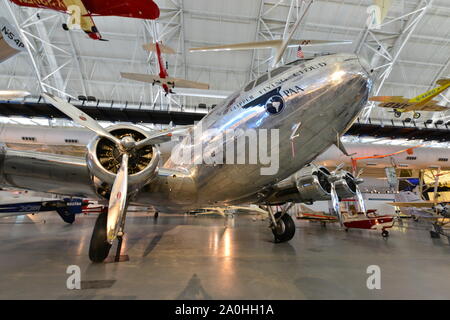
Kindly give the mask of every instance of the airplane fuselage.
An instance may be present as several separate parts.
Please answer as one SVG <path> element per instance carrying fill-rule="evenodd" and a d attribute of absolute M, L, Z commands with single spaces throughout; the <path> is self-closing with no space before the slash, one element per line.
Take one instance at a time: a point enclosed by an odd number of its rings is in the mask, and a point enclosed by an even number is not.
<path fill-rule="evenodd" d="M 141 191 L 134 202 L 152 205 L 164 211 L 183 208 L 196 208 L 214 205 L 223 205 L 256 202 L 262 195 L 265 188 L 291 175 L 309 163 L 333 144 L 347 130 L 366 104 L 372 85 L 365 62 L 360 61 L 357 56 L 348 54 L 339 54 L 319 57 L 311 60 L 300 60 L 282 67 L 280 73 L 276 70 L 261 76 L 253 87 L 251 85 L 233 94 L 198 123 L 188 136 L 174 149 L 178 153 L 193 155 L 190 162 L 181 164 L 170 158 L 160 170 L 160 175 L 166 169 L 177 169 L 185 173 L 174 177 L 167 177 L 166 183 L 151 183 Z M 229 147 L 239 139 L 239 132 L 255 131 L 259 133 L 263 129 L 267 130 L 267 140 L 271 141 L 271 136 L 276 129 L 279 137 L 278 149 L 271 145 L 273 159 L 277 159 L 276 169 L 267 174 L 262 174 L 261 169 L 271 167 L 266 163 L 229 164 L 229 159 L 221 161 Z M 215 159 L 207 164 L 196 156 L 198 150 L 203 150 L 203 155 Z M 251 150 L 252 142 L 247 142 L 245 151 Z M 224 136 L 223 132 L 231 132 Z"/>

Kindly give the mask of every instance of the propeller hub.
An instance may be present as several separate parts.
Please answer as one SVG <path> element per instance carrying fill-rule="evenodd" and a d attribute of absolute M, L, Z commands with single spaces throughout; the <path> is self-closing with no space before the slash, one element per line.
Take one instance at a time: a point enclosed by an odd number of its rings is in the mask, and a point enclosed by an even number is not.
<path fill-rule="evenodd" d="M 125 136 L 120 140 L 123 148 L 128 151 L 132 149 L 136 146 L 136 142 L 132 136 L 127 136 L 129 135 Z"/>

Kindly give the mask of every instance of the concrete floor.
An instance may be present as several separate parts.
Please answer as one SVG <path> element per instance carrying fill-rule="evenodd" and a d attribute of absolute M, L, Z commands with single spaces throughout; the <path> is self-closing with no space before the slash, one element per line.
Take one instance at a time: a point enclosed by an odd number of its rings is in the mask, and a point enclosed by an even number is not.
<path fill-rule="evenodd" d="M 325 229 L 316 223 L 297 221 L 296 235 L 290 243 L 275 244 L 266 223 L 252 220 L 248 215 L 237 216 L 232 227 L 224 228 L 224 218 L 213 216 L 160 215 L 157 221 L 145 213 L 128 213 L 124 249 L 131 261 L 119 263 L 91 264 L 87 255 L 91 233 L 96 216 L 78 216 L 74 225 L 65 225 L 55 213 L 45 213 L 38 216 L 0 219 L 0 299 L 383 299 L 450 299 L 450 247 L 447 239 L 431 239 L 425 224 L 410 222 L 410 227 L 396 227 L 388 240 L 383 240 L 377 231 L 351 230 L 347 233 L 339 229 L 337 225 L 330 225 Z M 78 265 L 82 272 L 82 290 L 67 290 L 66 285 L 68 265 Z M 368 276 L 366 272 L 369 265 L 378 265 L 381 269 L 381 290 L 368 290 L 366 284 Z"/>

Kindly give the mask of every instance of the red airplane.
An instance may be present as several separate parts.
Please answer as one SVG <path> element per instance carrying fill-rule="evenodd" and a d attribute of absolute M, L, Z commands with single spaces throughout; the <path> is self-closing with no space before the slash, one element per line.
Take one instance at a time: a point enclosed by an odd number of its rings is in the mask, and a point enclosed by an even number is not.
<path fill-rule="evenodd" d="M 127 17 L 143 19 L 157 19 L 160 14 L 159 6 L 152 0 L 63 0 L 9 0 L 17 5 L 27 7 L 49 9 L 67 13 L 70 15 L 68 23 L 63 25 L 64 30 L 72 29 L 74 26 L 78 26 L 91 38 L 95 40 L 103 40 L 94 23 L 92 17 L 97 16 L 112 16 Z"/>
<path fill-rule="evenodd" d="M 131 73 L 121 73 L 122 77 L 127 79 L 155 84 L 162 86 L 166 94 L 174 93 L 172 89 L 176 87 L 184 88 L 188 88 L 208 90 L 209 88 L 208 84 L 196 82 L 178 78 L 170 77 L 169 76 L 162 57 L 162 53 L 171 54 L 175 54 L 174 50 L 157 42 L 149 44 L 143 46 L 145 50 L 152 52 L 156 52 L 159 66 L 159 75 L 154 75 Z"/>

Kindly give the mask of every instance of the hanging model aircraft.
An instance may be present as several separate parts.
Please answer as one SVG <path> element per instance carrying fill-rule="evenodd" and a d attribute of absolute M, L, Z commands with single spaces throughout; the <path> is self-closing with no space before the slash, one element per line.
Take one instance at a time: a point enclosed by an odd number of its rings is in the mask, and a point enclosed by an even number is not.
<path fill-rule="evenodd" d="M 196 82 L 178 78 L 170 77 L 166 68 L 162 57 L 162 53 L 175 54 L 174 50 L 157 42 L 153 44 L 144 45 L 144 47 L 147 51 L 156 52 L 159 69 L 159 75 L 153 75 L 133 73 L 121 73 L 122 78 L 143 82 L 155 84 L 162 86 L 166 94 L 174 93 L 172 89 L 176 87 L 183 88 L 189 88 L 206 90 L 210 88 L 208 84 Z"/>
<path fill-rule="evenodd" d="M 402 96 L 374 96 L 369 99 L 370 101 L 383 102 L 378 106 L 384 108 L 389 108 L 394 110 L 394 116 L 398 118 L 401 117 L 402 113 L 409 112 L 414 112 L 413 117 L 414 119 L 418 119 L 422 115 L 417 111 L 436 111 L 436 112 L 449 110 L 449 108 L 436 104 L 439 102 L 432 99 L 446 90 L 450 87 L 450 78 L 443 78 L 436 82 L 439 86 L 430 90 L 411 99 L 406 98 Z"/>
<path fill-rule="evenodd" d="M 151 0 L 125 0 L 121 1 L 107 0 L 56 0 L 52 1 L 44 0 L 9 0 L 17 5 L 27 7 L 49 9 L 70 14 L 69 15 L 68 23 L 62 24 L 65 31 L 73 28 L 80 27 L 91 39 L 98 40 L 103 40 L 93 20 L 94 16 L 114 16 L 134 18 L 145 19 L 158 19 L 160 12 L 159 8 L 155 2 Z"/>

